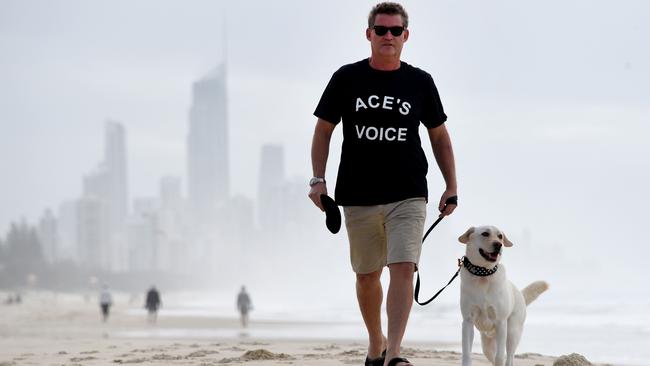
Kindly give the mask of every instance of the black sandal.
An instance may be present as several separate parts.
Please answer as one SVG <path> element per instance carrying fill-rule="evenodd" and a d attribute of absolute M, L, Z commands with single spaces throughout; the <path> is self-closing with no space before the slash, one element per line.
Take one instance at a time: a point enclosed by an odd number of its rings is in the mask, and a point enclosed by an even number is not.
<path fill-rule="evenodd" d="M 364 366 L 383 366 L 385 359 L 387 350 L 384 350 L 379 358 L 373 359 L 372 360 L 367 357 L 366 357 Z"/>
<path fill-rule="evenodd" d="M 324 209 L 326 216 L 326 225 L 329 231 L 335 234 L 340 230 L 341 224 L 341 215 L 338 206 L 332 198 L 326 195 L 322 194 L 320 198 L 321 198 L 321 203 Z"/>
<path fill-rule="evenodd" d="M 401 362 L 404 363 L 411 363 L 405 358 L 398 357 L 391 359 L 388 364 L 388 366 L 395 366 L 399 363 Z"/>

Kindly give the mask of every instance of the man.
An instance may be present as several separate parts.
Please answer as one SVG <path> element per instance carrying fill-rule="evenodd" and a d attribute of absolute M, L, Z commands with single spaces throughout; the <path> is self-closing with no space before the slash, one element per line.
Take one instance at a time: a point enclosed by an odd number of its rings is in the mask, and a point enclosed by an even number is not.
<path fill-rule="evenodd" d="M 109 290 L 108 285 L 104 284 L 100 292 L 99 299 L 103 322 L 106 322 L 108 320 L 110 308 L 113 302 L 112 296 Z"/>
<path fill-rule="evenodd" d="M 248 323 L 248 314 L 252 307 L 252 303 L 249 295 L 246 291 L 245 286 L 242 286 L 240 292 L 237 297 L 237 307 L 240 313 L 240 319 L 242 327 L 247 327 Z"/>
<path fill-rule="evenodd" d="M 160 295 L 157 289 L 153 285 L 148 291 L 146 295 L 145 307 L 148 312 L 148 319 L 150 323 L 156 323 L 157 319 L 157 313 L 159 309 L 161 304 L 161 300 Z"/>
<path fill-rule="evenodd" d="M 403 45 L 409 39 L 408 16 L 402 5 L 386 2 L 377 5 L 370 11 L 366 35 L 371 47 L 371 58 L 341 67 L 332 77 L 323 94 L 314 114 L 318 118 L 312 142 L 312 163 L 314 176 L 310 181 L 310 199 L 323 211 L 320 196 L 327 193 L 325 174 L 331 134 L 341 119 L 344 139 L 335 192 L 336 204 L 343 206 L 350 247 L 351 263 L 356 275 L 356 289 L 358 302 L 369 337 L 369 345 L 366 366 L 407 366 L 412 364 L 400 356 L 400 349 L 413 299 L 413 275 L 420 257 L 421 243 L 428 195 L 426 177 L 428 167 L 418 133 L 420 122 L 426 126 L 436 160 L 446 184 L 438 205 L 441 215 L 449 215 L 455 210 L 456 204 L 445 205 L 446 200 L 457 195 L 454 159 L 450 139 L 444 124 L 446 118 L 435 84 L 429 74 L 400 60 Z M 384 294 L 379 280 L 385 265 L 389 266 L 390 280 L 387 299 L 388 332 L 385 338 L 381 325 L 381 306 Z"/>

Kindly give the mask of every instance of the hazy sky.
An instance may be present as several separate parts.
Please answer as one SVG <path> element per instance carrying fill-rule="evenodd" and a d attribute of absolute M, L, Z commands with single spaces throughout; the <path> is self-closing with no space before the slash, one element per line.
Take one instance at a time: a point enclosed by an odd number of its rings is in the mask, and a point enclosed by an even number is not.
<path fill-rule="evenodd" d="M 104 121 L 110 118 L 122 122 L 127 129 L 130 196 L 155 195 L 161 175 L 181 175 L 185 187 L 185 148 L 192 83 L 225 59 L 228 71 L 231 184 L 234 194 L 256 197 L 260 148 L 263 143 L 284 144 L 288 176 L 306 180 L 311 176 L 309 150 L 315 118 L 311 115 L 326 83 L 337 67 L 369 56 L 369 46 L 364 35 L 367 13 L 375 1 L 277 1 L 273 2 L 163 1 L 0 1 L 0 168 L 3 174 L 0 195 L 0 232 L 3 236 L 10 221 L 24 217 L 34 222 L 45 207 L 57 208 L 60 201 L 80 196 L 82 175 L 90 172 L 102 158 Z M 410 16 L 411 37 L 405 46 L 403 59 L 432 73 L 440 92 L 456 152 L 461 206 L 445 230 L 457 236 L 470 224 L 494 223 L 520 239 L 525 231 L 536 242 L 568 247 L 569 253 L 587 251 L 594 256 L 608 256 L 614 250 L 623 261 L 629 244 L 649 254 L 649 240 L 636 234 L 645 224 L 649 199 L 650 113 L 650 53 L 648 46 L 650 4 L 646 1 L 537 1 L 454 1 L 403 1 Z M 442 190 L 438 171 L 430 157 L 430 191 L 435 202 Z M 329 162 L 328 179 L 334 181 L 338 159 L 336 147 Z M 431 157 L 430 147 L 425 140 L 425 151 Z M 333 144 L 341 143 L 339 130 Z"/>

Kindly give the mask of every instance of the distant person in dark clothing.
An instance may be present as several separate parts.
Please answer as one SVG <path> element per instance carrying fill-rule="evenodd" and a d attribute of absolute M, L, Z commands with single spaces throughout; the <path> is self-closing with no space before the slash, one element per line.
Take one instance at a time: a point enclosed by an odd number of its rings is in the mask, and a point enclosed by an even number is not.
<path fill-rule="evenodd" d="M 103 285 L 100 293 L 99 300 L 101 310 L 102 314 L 102 319 L 105 323 L 107 321 L 109 314 L 110 308 L 113 302 L 112 296 L 109 290 L 107 285 Z"/>
<path fill-rule="evenodd" d="M 237 298 L 237 307 L 240 313 L 240 318 L 242 327 L 247 327 L 248 323 L 248 314 L 251 309 L 252 311 L 252 303 L 249 295 L 246 291 L 245 286 L 242 286 Z"/>
<path fill-rule="evenodd" d="M 13 296 L 9 295 L 4 302 L 4 304 L 9 305 L 13 304 L 14 302 Z"/>
<path fill-rule="evenodd" d="M 157 319 L 157 312 L 161 305 L 161 300 L 160 295 L 157 289 L 153 285 L 148 291 L 146 297 L 145 308 L 147 309 L 149 317 L 149 322 L 155 323 Z"/>

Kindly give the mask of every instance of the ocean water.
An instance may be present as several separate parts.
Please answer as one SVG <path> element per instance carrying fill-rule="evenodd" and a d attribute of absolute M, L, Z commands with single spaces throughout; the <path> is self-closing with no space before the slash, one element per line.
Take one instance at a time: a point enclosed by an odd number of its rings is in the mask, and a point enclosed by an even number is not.
<path fill-rule="evenodd" d="M 557 356 L 576 352 L 583 355 L 592 362 L 619 365 L 650 365 L 650 299 L 638 294 L 603 297 L 598 294 L 580 297 L 580 301 L 567 301 L 567 294 L 549 294 L 543 295 L 529 306 L 525 329 L 517 353 L 531 352 Z M 159 327 L 144 327 L 140 330 L 127 332 L 121 335 L 129 337 L 198 338 L 299 339 L 350 340 L 365 342 L 366 336 L 360 316 L 353 298 L 334 298 L 328 299 L 304 297 L 285 302 L 265 302 L 262 295 L 257 301 L 253 298 L 255 307 L 251 315 L 251 324 L 246 330 L 232 329 L 167 329 Z M 441 344 L 440 349 L 461 351 L 461 319 L 456 290 L 425 307 L 414 304 L 405 338 L 407 342 L 433 342 Z M 233 294 L 224 294 L 211 297 L 183 294 L 166 303 L 159 316 L 163 317 L 186 316 L 209 317 L 237 317 Z M 481 353 L 480 337 L 475 334 L 474 352 Z M 144 314 L 142 309 L 131 309 L 132 314 Z"/>

